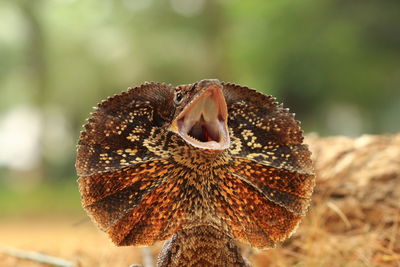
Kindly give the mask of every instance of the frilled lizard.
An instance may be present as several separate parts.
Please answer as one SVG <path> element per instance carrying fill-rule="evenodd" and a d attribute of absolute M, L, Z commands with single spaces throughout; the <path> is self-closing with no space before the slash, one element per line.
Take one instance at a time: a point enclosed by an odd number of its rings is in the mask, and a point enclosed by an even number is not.
<path fill-rule="evenodd" d="M 309 205 L 314 185 L 314 176 L 308 148 L 303 143 L 302 132 L 293 114 L 275 102 L 275 98 L 245 87 L 210 79 L 191 84 L 174 87 L 161 83 L 147 83 L 107 99 L 99 104 L 95 112 L 91 115 L 79 140 L 76 165 L 83 206 L 95 223 L 108 234 L 116 245 L 147 246 L 169 238 L 158 258 L 158 266 L 247 266 L 250 264 L 240 255 L 236 240 L 257 248 L 268 248 L 290 236 L 295 230 Z"/>

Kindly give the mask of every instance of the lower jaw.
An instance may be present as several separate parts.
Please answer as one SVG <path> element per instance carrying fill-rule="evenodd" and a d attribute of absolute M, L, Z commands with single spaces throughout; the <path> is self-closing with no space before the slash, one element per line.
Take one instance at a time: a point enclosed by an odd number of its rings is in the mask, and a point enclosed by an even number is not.
<path fill-rule="evenodd" d="M 218 150 L 224 150 L 228 148 L 229 146 L 229 137 L 224 135 L 220 132 L 218 133 L 220 137 L 218 141 L 216 140 L 209 140 L 205 142 L 198 140 L 191 136 L 186 133 L 180 133 L 181 136 L 186 142 L 195 147 L 203 149 Z"/>

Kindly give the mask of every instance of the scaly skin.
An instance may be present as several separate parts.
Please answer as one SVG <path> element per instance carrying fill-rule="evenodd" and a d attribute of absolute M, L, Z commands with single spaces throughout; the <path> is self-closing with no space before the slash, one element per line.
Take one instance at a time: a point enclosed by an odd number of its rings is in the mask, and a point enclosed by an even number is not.
<path fill-rule="evenodd" d="M 209 225 L 195 225 L 192 227 L 183 229 L 177 233 L 174 234 L 171 239 L 166 242 L 159 256 L 158 263 L 158 267 L 181 266 L 185 266 L 189 267 L 196 266 L 250 266 L 248 262 L 241 256 L 239 249 L 238 249 L 234 240 L 220 231 Z"/>
<path fill-rule="evenodd" d="M 303 137 L 299 124 L 288 110 L 277 104 L 274 98 L 245 87 L 213 80 L 203 80 L 197 83 L 175 87 L 160 83 L 147 83 L 107 99 L 98 105 L 97 110 L 92 114 L 79 139 L 76 166 L 83 206 L 95 223 L 118 245 L 150 245 L 169 238 L 159 258 L 159 266 L 247 266 L 236 245 L 235 239 L 256 248 L 268 248 L 290 236 L 295 230 L 309 205 L 315 181 L 308 148 L 303 143 Z M 221 88 L 227 107 L 227 124 L 230 141 L 228 149 L 221 150 L 197 148 L 186 141 L 176 132 L 171 130 L 172 123 L 194 99 L 211 85 Z M 181 102 L 176 103 L 177 92 L 184 96 Z"/>

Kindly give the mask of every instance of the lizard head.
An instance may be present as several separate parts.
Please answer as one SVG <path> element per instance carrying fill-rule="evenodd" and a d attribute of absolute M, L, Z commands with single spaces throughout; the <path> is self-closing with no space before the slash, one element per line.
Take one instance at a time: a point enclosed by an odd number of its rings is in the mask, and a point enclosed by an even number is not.
<path fill-rule="evenodd" d="M 221 83 L 215 79 L 206 79 L 188 86 L 179 86 L 175 89 L 174 102 L 176 109 L 175 115 L 169 128 L 169 130 L 176 133 L 188 143 L 196 148 L 215 150 L 224 150 L 228 148 L 230 144 L 230 140 L 227 123 L 228 118 L 227 111 L 227 107 L 223 92 Z"/>

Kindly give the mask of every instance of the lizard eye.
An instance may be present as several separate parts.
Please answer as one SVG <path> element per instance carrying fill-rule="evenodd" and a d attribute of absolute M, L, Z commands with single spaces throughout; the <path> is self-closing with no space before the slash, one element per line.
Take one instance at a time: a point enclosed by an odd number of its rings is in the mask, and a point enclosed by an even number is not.
<path fill-rule="evenodd" d="M 174 102 L 176 103 L 174 104 L 180 104 L 182 102 L 183 98 L 183 94 L 181 93 L 177 93 L 175 96 Z"/>

